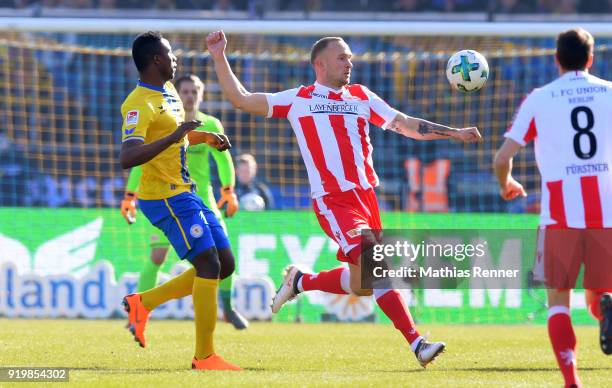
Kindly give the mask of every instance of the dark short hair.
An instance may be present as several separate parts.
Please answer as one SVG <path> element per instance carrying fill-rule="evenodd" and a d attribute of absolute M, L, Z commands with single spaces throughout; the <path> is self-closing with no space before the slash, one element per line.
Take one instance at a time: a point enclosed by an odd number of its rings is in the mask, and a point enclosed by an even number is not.
<path fill-rule="evenodd" d="M 583 70 L 585 69 L 590 56 L 593 52 L 594 42 L 593 36 L 587 31 L 581 28 L 575 28 L 563 32 L 558 35 L 556 45 L 556 56 L 561 67 L 566 70 Z"/>
<path fill-rule="evenodd" d="M 340 37 L 325 37 L 315 42 L 311 49 L 310 58 L 311 64 L 314 65 L 315 60 L 322 51 L 327 47 L 330 42 L 335 41 L 340 42 L 344 42 L 344 40 Z"/>
<path fill-rule="evenodd" d="M 132 55 L 135 65 L 139 72 L 144 71 L 153 60 L 154 55 L 160 54 L 162 46 L 161 40 L 164 39 L 160 32 L 156 31 L 150 31 L 139 34 L 135 39 L 132 46 Z"/>
<path fill-rule="evenodd" d="M 200 86 L 202 90 L 204 89 L 204 85 L 200 78 L 197 76 L 193 74 L 186 74 L 188 75 L 183 75 L 176 79 L 174 83 L 175 88 L 178 92 L 179 91 L 182 83 L 185 82 L 192 82 L 197 86 L 195 87 Z"/>

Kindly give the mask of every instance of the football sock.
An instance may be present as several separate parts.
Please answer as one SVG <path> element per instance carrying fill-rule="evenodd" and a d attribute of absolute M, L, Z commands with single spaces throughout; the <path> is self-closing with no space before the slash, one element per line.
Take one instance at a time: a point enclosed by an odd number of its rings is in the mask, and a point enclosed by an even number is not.
<path fill-rule="evenodd" d="M 141 270 L 138 282 L 137 291 L 139 293 L 149 290 L 157 286 L 158 280 L 158 275 L 161 265 L 155 264 L 151 259 L 147 259 Z"/>
<path fill-rule="evenodd" d="M 350 273 L 348 269 L 349 268 L 342 267 L 331 270 L 320 272 L 316 274 L 303 274 L 298 283 L 298 290 L 303 291 L 318 290 L 335 294 L 346 294 L 350 293 Z"/>
<path fill-rule="evenodd" d="M 214 353 L 213 340 L 213 334 L 215 329 L 217 317 L 217 299 L 218 279 L 208 279 L 195 277 L 193 281 L 193 290 L 192 294 L 196 335 L 196 344 L 194 357 L 199 360 L 207 357 Z"/>
<path fill-rule="evenodd" d="M 157 287 L 141 293 L 141 301 L 145 308 L 150 311 L 162 304 L 170 300 L 184 297 L 191 294 L 193 288 L 195 273 L 195 269 L 191 267 L 175 277 Z"/>
<path fill-rule="evenodd" d="M 402 296 L 397 290 L 391 289 L 374 289 L 374 294 L 377 303 L 381 309 L 393 323 L 396 329 L 400 331 L 411 346 L 414 351 L 421 340 L 423 339 L 416 329 L 414 322 Z"/>
<path fill-rule="evenodd" d="M 233 288 L 234 279 L 235 275 L 233 274 L 220 281 L 219 286 L 219 291 L 223 305 L 223 310 L 228 311 L 233 308 L 232 304 L 231 295 Z"/>
<path fill-rule="evenodd" d="M 576 351 L 576 339 L 571 321 L 569 308 L 565 306 L 551 306 L 549 309 L 548 322 L 548 331 L 553 350 L 559 366 L 564 378 L 566 387 L 575 386 L 580 387 L 582 386 L 577 374 Z"/>

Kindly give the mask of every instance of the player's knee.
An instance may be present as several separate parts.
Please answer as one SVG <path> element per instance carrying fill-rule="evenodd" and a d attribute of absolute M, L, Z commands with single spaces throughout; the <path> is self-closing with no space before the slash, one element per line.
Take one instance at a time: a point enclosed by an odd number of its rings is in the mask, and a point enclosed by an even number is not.
<path fill-rule="evenodd" d="M 196 272 L 196 276 L 209 279 L 218 279 L 219 277 L 221 266 L 216 248 L 212 247 L 207 250 L 202 252 L 194 257 L 191 262 L 194 267 Z"/>
<path fill-rule="evenodd" d="M 224 279 L 232 275 L 235 270 L 235 260 L 232 252 L 230 248 L 226 248 L 218 251 L 220 264 L 220 279 Z"/>
<path fill-rule="evenodd" d="M 373 293 L 374 292 L 370 289 L 364 289 L 357 285 L 358 286 L 355 286 L 351 285 L 351 291 L 354 295 L 359 296 L 371 296 Z"/>
<path fill-rule="evenodd" d="M 357 296 L 368 296 L 373 294 L 371 293 L 373 293 L 371 289 L 365 289 L 361 287 L 361 279 L 359 278 L 356 279 L 352 278 L 350 282 L 350 285 L 351 293 Z"/>
<path fill-rule="evenodd" d="M 379 237 L 374 231 L 366 229 L 361 230 L 361 238 L 362 252 L 366 252 L 373 249 L 375 245 L 379 244 Z"/>
<path fill-rule="evenodd" d="M 167 256 L 167 252 L 168 250 L 164 248 L 154 248 L 151 253 L 151 260 L 154 264 L 158 266 L 163 264 Z"/>

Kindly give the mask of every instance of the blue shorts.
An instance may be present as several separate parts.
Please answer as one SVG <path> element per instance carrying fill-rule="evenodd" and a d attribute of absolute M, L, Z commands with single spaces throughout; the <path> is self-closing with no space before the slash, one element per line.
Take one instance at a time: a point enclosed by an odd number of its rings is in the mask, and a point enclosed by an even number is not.
<path fill-rule="evenodd" d="M 180 258 L 190 260 L 202 252 L 211 248 L 223 249 L 230 246 L 229 240 L 215 215 L 196 194 L 185 192 L 169 198 L 160 200 L 147 200 L 139 199 L 138 203 L 142 211 L 152 224 L 161 230 L 166 236 Z"/>

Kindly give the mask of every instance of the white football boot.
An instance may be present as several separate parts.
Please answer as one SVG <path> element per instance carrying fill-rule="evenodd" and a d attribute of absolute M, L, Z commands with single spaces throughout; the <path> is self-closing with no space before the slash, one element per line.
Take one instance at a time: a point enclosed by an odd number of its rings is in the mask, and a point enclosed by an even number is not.
<path fill-rule="evenodd" d="M 436 358 L 440 353 L 444 352 L 445 348 L 445 342 L 440 342 L 428 343 L 424 338 L 417 346 L 415 353 L 417 359 L 421 366 L 424 368 Z"/>
<path fill-rule="evenodd" d="M 271 307 L 273 313 L 277 313 L 285 303 L 295 298 L 299 292 L 297 288 L 297 283 L 299 279 L 302 275 L 302 272 L 296 267 L 290 264 L 285 270 L 283 281 L 281 285 L 277 291 L 273 299 Z"/>

